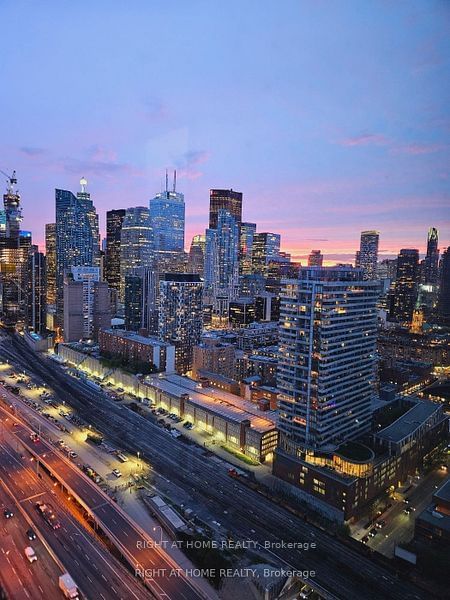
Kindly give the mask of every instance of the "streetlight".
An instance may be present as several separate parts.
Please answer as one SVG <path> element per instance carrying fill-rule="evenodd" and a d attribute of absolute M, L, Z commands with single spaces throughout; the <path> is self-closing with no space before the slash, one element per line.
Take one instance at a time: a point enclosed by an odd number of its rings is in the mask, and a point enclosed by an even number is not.
<path fill-rule="evenodd" d="M 158 528 L 160 531 L 160 543 L 159 541 L 160 546 L 162 546 L 163 538 L 163 531 L 161 526 L 158 525 L 153 527 L 153 530 L 155 533 Z"/>

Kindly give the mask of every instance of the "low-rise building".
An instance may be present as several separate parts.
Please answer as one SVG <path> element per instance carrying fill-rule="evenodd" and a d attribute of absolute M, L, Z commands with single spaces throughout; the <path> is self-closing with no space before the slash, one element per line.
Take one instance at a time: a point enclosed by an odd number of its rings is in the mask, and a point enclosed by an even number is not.
<path fill-rule="evenodd" d="M 156 338 L 143 336 L 133 332 L 117 329 L 104 329 L 99 332 L 99 343 L 100 353 L 122 358 L 130 362 L 140 362 L 153 364 L 159 371 L 173 372 L 175 369 L 175 347 Z"/>
<path fill-rule="evenodd" d="M 447 544 L 450 542 L 450 479 L 447 479 L 432 496 L 432 503 L 416 517 L 415 526 L 415 536 Z"/>
<path fill-rule="evenodd" d="M 282 446 L 276 449 L 276 460 L 274 464 L 274 474 L 292 485 L 298 495 L 308 503 L 338 520 L 348 520 L 359 516 L 367 505 L 381 493 L 393 489 L 413 475 L 423 466 L 424 460 L 440 443 L 444 443 L 448 434 L 448 418 L 443 411 L 443 406 L 432 402 L 411 400 L 411 408 L 405 412 L 390 425 L 361 442 L 346 442 L 328 452 L 305 453 L 296 459 L 283 450 Z"/>
<path fill-rule="evenodd" d="M 217 374 L 229 378 L 233 378 L 235 371 L 235 349 L 233 345 L 223 343 L 212 337 L 205 336 L 199 345 L 194 346 L 193 355 L 193 360 L 192 375 L 194 379 L 198 379 L 200 371 Z"/>

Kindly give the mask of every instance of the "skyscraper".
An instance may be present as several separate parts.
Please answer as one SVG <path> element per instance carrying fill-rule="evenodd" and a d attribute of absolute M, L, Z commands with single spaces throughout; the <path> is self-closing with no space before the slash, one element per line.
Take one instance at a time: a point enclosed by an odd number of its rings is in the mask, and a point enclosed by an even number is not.
<path fill-rule="evenodd" d="M 211 288 L 213 296 L 226 294 L 229 299 L 234 298 L 237 292 L 238 280 L 239 236 L 239 229 L 235 219 L 228 210 L 220 209 L 218 212 L 217 229 L 206 229 L 205 283 Z"/>
<path fill-rule="evenodd" d="M 200 235 L 202 234 L 193 236 L 191 243 L 189 254 L 188 265 L 188 271 L 191 273 L 195 273 L 203 277 L 204 273 L 205 251 L 206 242 L 206 238 L 204 234 Z"/>
<path fill-rule="evenodd" d="M 281 238 L 280 234 L 265 232 L 261 233 L 255 233 L 253 237 L 252 269 L 253 273 L 268 276 L 268 268 L 270 263 L 278 258 L 280 254 L 280 244 Z"/>
<path fill-rule="evenodd" d="M 121 280 L 121 300 L 124 301 L 125 285 L 125 276 L 134 274 L 138 268 L 148 268 L 152 266 L 154 256 L 153 253 L 152 232 L 150 222 L 149 210 L 145 207 L 135 207 L 131 208 L 127 208 L 122 227 L 121 240 L 120 266 Z"/>
<path fill-rule="evenodd" d="M 64 340 L 68 342 L 77 341 L 81 339 L 90 339 L 97 340 L 99 329 L 107 328 L 111 325 L 110 298 L 107 282 L 100 281 L 99 267 L 76 266 L 71 268 L 65 275 L 63 292 L 64 312 Z"/>
<path fill-rule="evenodd" d="M 125 329 L 131 331 L 137 331 L 144 329 L 152 333 L 156 333 L 158 326 L 157 319 L 156 296 L 156 274 L 152 268 L 142 268 L 136 270 L 136 274 L 125 276 L 125 305 L 124 309 L 125 321 Z"/>
<path fill-rule="evenodd" d="M 243 196 L 241 192 L 237 192 L 232 190 L 216 189 L 210 189 L 210 196 L 209 229 L 217 229 L 218 225 L 218 215 L 220 210 L 226 210 L 234 217 L 236 224 L 240 227 L 242 220 L 242 200 Z"/>
<path fill-rule="evenodd" d="M 443 252 L 441 262 L 441 276 L 437 310 L 438 320 L 442 325 L 450 326 L 450 247 L 446 247 L 448 248 Z"/>
<path fill-rule="evenodd" d="M 439 257 L 438 240 L 439 236 L 438 231 L 435 227 L 431 227 L 428 232 L 427 245 L 427 251 L 423 266 L 423 283 L 428 284 L 435 285 L 438 283 L 439 273 Z"/>
<path fill-rule="evenodd" d="M 95 266 L 98 259 L 98 222 L 92 200 L 86 196 L 86 192 L 81 192 L 79 197 L 67 190 L 55 189 L 56 207 L 56 309 L 57 325 L 61 327 L 63 323 L 63 302 L 64 276 L 73 266 Z"/>
<path fill-rule="evenodd" d="M 26 315 L 25 324 L 28 330 L 33 331 L 38 334 L 43 334 L 46 330 L 46 259 L 44 254 L 36 250 L 31 252 L 28 259 L 27 280 L 26 288 L 27 296 Z"/>
<path fill-rule="evenodd" d="M 174 178 L 172 191 L 168 189 L 167 173 L 166 174 L 166 188 L 163 192 L 159 193 L 149 202 L 150 222 L 153 231 L 154 249 L 157 252 L 182 252 L 184 248 L 185 218 L 185 208 L 184 195 L 176 190 L 176 172 L 174 172 Z"/>
<path fill-rule="evenodd" d="M 87 180 L 83 176 L 80 180 L 80 184 L 81 190 L 77 192 L 77 198 L 85 208 L 88 219 L 91 227 L 93 238 L 93 264 L 96 266 L 100 266 L 100 244 L 99 221 L 95 208 L 91 199 L 90 194 L 87 190 Z"/>
<path fill-rule="evenodd" d="M 202 306 L 203 284 L 199 276 L 195 274 L 165 274 L 161 279 L 159 285 L 160 302 L 158 335 L 160 340 L 175 345 L 175 365 L 178 373 L 186 373 L 192 369 L 193 359 L 193 349 L 200 341 L 203 325 L 203 310 Z"/>
<path fill-rule="evenodd" d="M 0 229 L 0 273 L 1 309 L 5 323 L 11 326 L 24 321 L 26 310 L 26 281 L 28 262 L 28 256 L 31 245 L 31 232 L 21 232 L 20 225 L 22 218 L 20 200 L 20 196 L 15 188 L 17 181 L 15 173 L 8 180 L 7 192 L 3 195 L 4 209 L 2 213 L 2 221 Z"/>
<path fill-rule="evenodd" d="M 252 273 L 252 266 L 253 248 L 254 238 L 256 231 L 256 224 L 245 222 L 241 223 L 240 232 L 240 245 L 239 268 L 239 275 L 248 275 Z"/>
<path fill-rule="evenodd" d="M 105 277 L 111 289 L 120 290 L 120 268 L 121 246 L 121 238 L 123 222 L 125 217 L 126 212 L 125 208 L 107 211 L 106 216 L 106 260 Z"/>
<path fill-rule="evenodd" d="M 397 259 L 397 264 L 396 279 L 393 290 L 390 295 L 390 306 L 389 319 L 409 326 L 411 322 L 417 298 L 419 278 L 419 253 L 417 249 L 401 249 Z"/>
<path fill-rule="evenodd" d="M 323 263 L 323 255 L 321 254 L 321 250 L 311 250 L 311 252 L 308 257 L 308 266 L 311 267 L 315 266 L 322 267 Z"/>
<path fill-rule="evenodd" d="M 48 305 L 56 305 L 56 223 L 49 223 L 45 227 L 46 264 L 46 300 Z"/>
<path fill-rule="evenodd" d="M 314 268 L 301 268 L 298 279 L 286 280 L 281 297 L 277 386 L 280 391 L 279 427 L 281 434 L 281 450 L 295 456 L 307 451 L 321 450 L 358 436 L 370 428 L 371 416 L 371 402 L 374 391 L 376 360 L 377 311 L 376 306 L 379 288 L 376 282 L 364 281 L 362 271 L 349 268 Z"/>
<path fill-rule="evenodd" d="M 377 278 L 377 264 L 378 256 L 379 232 L 375 231 L 361 231 L 360 249 L 356 256 L 355 267 L 363 269 L 363 276 L 365 280 L 373 280 Z"/>

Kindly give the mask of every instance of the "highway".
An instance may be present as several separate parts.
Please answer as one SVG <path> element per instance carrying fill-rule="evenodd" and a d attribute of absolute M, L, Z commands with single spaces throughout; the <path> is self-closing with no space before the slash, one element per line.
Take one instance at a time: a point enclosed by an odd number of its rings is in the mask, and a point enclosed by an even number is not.
<path fill-rule="evenodd" d="M 31 371 L 50 386 L 66 404 L 72 406 L 80 416 L 97 428 L 117 446 L 128 450 L 135 455 L 139 451 L 155 470 L 189 491 L 217 514 L 226 529 L 236 533 L 237 538 L 256 540 L 260 545 L 272 544 L 270 554 L 275 563 L 286 567 L 316 572 L 311 583 L 324 589 L 336 597 L 348 600 L 359 600 L 363 597 L 375 597 L 379 600 L 400 597 L 404 600 L 416 600 L 430 596 L 408 582 L 399 580 L 397 576 L 319 529 L 294 517 L 287 511 L 236 481 L 230 479 L 225 471 L 218 469 L 216 464 L 196 455 L 184 444 L 167 436 L 160 428 L 136 414 L 117 405 L 82 382 L 67 376 L 61 368 L 45 358 L 38 357 L 16 336 L 3 343 L 2 353 L 21 368 Z M 309 552 L 275 547 L 280 541 L 289 542 L 308 541 L 317 543 L 317 549 Z"/>
<path fill-rule="evenodd" d="M 70 490 L 71 494 L 81 502 L 83 506 L 107 534 L 110 539 L 117 542 L 124 555 L 133 566 L 154 573 L 145 579 L 155 596 L 175 599 L 196 599 L 204 597 L 193 586 L 191 582 L 181 574 L 174 576 L 168 576 L 177 571 L 178 567 L 170 557 L 162 550 L 158 548 L 152 548 L 151 539 L 106 495 L 70 462 L 65 460 L 52 446 L 42 439 L 35 443 L 31 441 L 29 432 L 26 428 L 19 426 L 14 428 L 14 435 L 29 452 L 39 457 L 41 462 Z M 17 398 L 5 391 L 12 401 L 17 401 Z M 13 466 L 11 462 L 5 471 L 9 474 Z M 7 413 L 0 407 L 0 413 L 4 419 Z M 148 542 L 147 547 L 143 546 L 143 542 Z"/>
<path fill-rule="evenodd" d="M 17 452 L 17 443 L 9 433 L 4 431 L 0 445 L 0 469 L 1 479 L 14 496 L 33 523 L 33 530 L 39 531 L 54 554 L 61 561 L 65 568 L 73 577 L 85 598 L 103 598 L 107 600 L 111 598 L 143 600 L 150 597 L 149 592 L 99 543 L 89 533 L 72 512 L 65 507 L 65 503 L 52 488 L 52 483 L 45 477 L 38 477 L 33 468 L 36 464 L 22 449 Z M 42 519 L 34 506 L 37 501 L 50 502 L 61 524 L 60 529 L 54 530 Z"/>
<path fill-rule="evenodd" d="M 63 572 L 52 558 L 39 537 L 32 541 L 28 539 L 26 532 L 30 529 L 30 525 L 20 510 L 19 504 L 0 481 L 0 517 L 1 521 L 0 532 L 1 543 L 0 548 L 0 581 L 9 597 L 13 599 L 23 597 L 30 600 L 51 598 L 59 596 L 58 578 Z M 38 559 L 30 564 L 24 553 L 25 547 L 33 547 Z M 3 513 L 6 508 L 11 510 L 15 515 L 7 520 Z M 35 528 L 35 534 L 40 533 Z"/>

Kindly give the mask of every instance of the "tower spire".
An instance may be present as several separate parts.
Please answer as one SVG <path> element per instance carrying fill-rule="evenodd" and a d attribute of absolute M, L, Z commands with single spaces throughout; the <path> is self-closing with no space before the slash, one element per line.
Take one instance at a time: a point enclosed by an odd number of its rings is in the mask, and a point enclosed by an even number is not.
<path fill-rule="evenodd" d="M 174 169 L 173 182 L 173 191 L 175 194 L 176 190 L 176 169 Z"/>
<path fill-rule="evenodd" d="M 165 175 L 165 190 L 167 194 L 168 191 L 168 171 L 166 168 Z"/>

